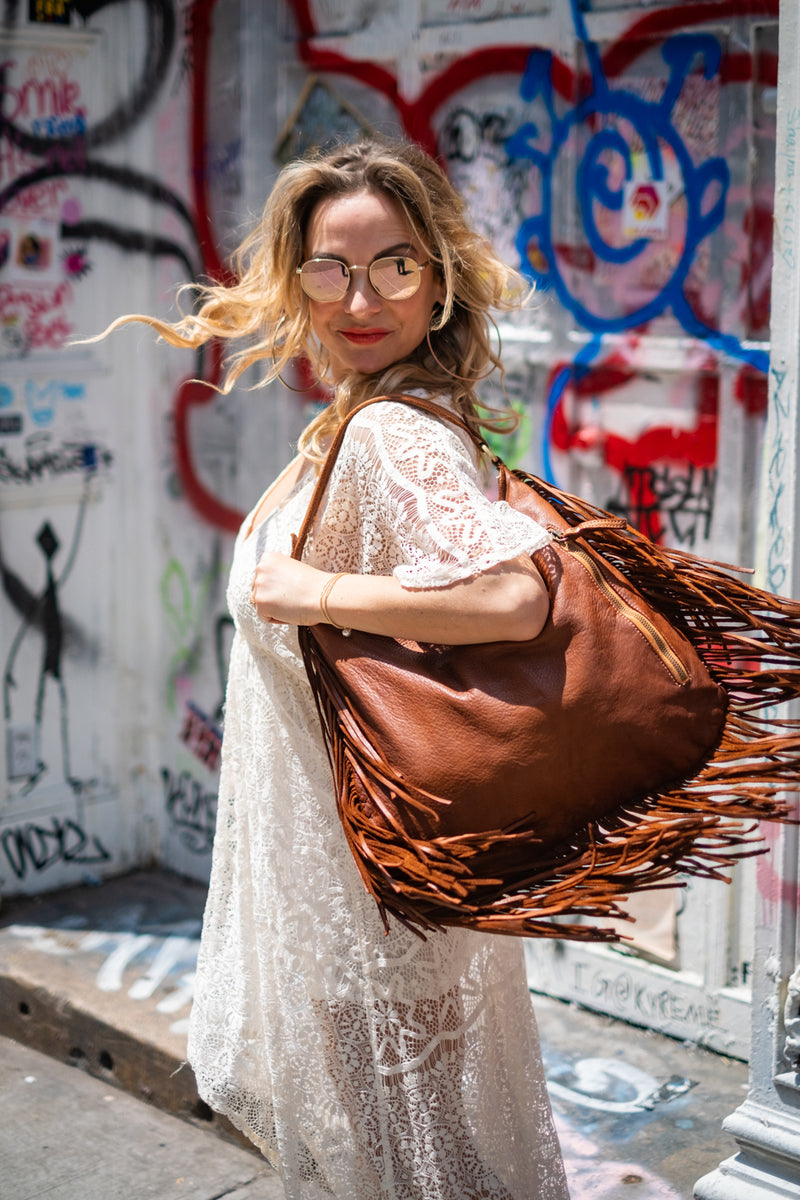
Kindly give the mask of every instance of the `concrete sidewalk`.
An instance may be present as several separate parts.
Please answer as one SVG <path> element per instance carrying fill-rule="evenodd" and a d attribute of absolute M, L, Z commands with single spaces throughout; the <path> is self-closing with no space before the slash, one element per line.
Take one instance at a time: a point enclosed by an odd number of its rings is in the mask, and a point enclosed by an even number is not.
<path fill-rule="evenodd" d="M 177 1196 L 208 1200 L 216 1196 L 279 1200 L 283 1189 L 259 1156 L 197 1097 L 192 1071 L 183 1062 L 205 888 L 165 872 L 137 872 L 106 883 L 38 897 L 5 900 L 0 917 L 0 1034 L 17 1042 L 4 1045 L 0 1092 L 6 1117 L 0 1125 L 0 1197 L 4 1200 L 87 1200 L 124 1194 L 127 1199 Z M 737 1149 L 720 1124 L 746 1096 L 748 1074 L 746 1065 L 545 997 L 534 996 L 549 1084 L 574 1200 L 691 1200 L 693 1183 Z M 108 1172 L 92 1183 L 100 1147 L 104 1163 L 115 1162 L 120 1191 L 111 1190 Z M 47 1088 L 23 1083 L 26 1077 L 40 1078 L 47 1067 Z M 41 1146 L 51 1146 L 59 1129 L 59 1152 L 52 1157 Z M 26 1065 L 32 1050 L 49 1056 L 32 1066 Z"/>
<path fill-rule="evenodd" d="M 0 1126 L 0 1196 L 5 1200 L 121 1200 L 220 1200 L 283 1200 L 284 1192 L 276 1173 L 259 1157 L 137 1100 L 121 1090 L 11 1040 L 0 1038 L 0 1101 L 4 1118 Z"/>

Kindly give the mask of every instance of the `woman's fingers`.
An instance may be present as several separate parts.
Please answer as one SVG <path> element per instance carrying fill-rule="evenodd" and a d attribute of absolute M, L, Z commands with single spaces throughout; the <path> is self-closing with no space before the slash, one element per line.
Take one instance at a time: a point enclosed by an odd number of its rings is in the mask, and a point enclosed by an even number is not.
<path fill-rule="evenodd" d="M 327 577 L 325 573 L 282 554 L 269 551 L 262 556 L 256 568 L 251 589 L 251 601 L 261 619 L 268 623 L 312 624 L 320 620 L 319 598 L 323 583 Z"/>

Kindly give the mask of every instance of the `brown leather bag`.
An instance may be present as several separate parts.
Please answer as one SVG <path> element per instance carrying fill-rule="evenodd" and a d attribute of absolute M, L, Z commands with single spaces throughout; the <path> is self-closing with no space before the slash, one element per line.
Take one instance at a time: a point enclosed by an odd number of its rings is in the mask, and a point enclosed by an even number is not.
<path fill-rule="evenodd" d="M 713 564 L 655 546 L 619 518 L 551 488 L 495 459 L 501 498 L 551 531 L 552 542 L 531 556 L 549 588 L 550 614 L 542 633 L 533 641 L 451 646 L 422 644 L 324 625 L 300 628 L 300 644 L 330 756 L 340 817 L 364 882 L 382 909 L 418 930 L 453 924 L 502 933 L 610 940 L 618 935 L 590 924 L 566 925 L 549 918 L 620 916 L 619 901 L 635 890 L 674 884 L 676 872 L 717 877 L 722 864 L 753 849 L 743 819 L 787 817 L 778 789 L 796 785 L 800 739 L 796 725 L 760 719 L 754 709 L 800 691 L 799 604 L 767 595 L 737 582 Z M 292 553 L 300 558 L 349 422 L 362 405 L 343 422 L 327 457 Z M 485 452 L 481 439 L 455 414 L 419 397 L 393 397 L 462 427 Z"/>

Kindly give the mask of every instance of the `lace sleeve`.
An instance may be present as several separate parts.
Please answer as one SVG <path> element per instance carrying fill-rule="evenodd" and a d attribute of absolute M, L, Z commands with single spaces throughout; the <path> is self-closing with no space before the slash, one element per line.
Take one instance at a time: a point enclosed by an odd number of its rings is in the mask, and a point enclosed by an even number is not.
<path fill-rule="evenodd" d="M 367 494 L 364 510 L 368 513 L 378 545 L 389 539 L 394 543 L 395 559 L 390 568 L 405 588 L 439 587 L 472 576 L 524 553 L 530 553 L 548 543 L 549 534 L 534 521 L 510 508 L 505 502 L 491 501 L 483 492 L 471 445 L 463 434 L 431 416 L 402 404 L 389 402 L 368 407 L 351 423 L 350 432 Z"/>

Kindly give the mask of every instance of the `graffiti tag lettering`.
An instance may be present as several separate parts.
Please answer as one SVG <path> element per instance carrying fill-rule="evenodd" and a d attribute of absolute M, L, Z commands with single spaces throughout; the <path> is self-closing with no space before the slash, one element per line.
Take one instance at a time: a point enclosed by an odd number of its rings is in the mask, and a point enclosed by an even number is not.
<path fill-rule="evenodd" d="M 0 447 L 0 484 L 31 484 L 47 479 L 109 467 L 114 460 L 110 450 L 103 446 L 67 441 L 51 447 L 45 434 L 42 442 L 38 439 L 30 443 L 24 453 L 18 457 L 11 454 L 7 447 Z"/>
<path fill-rule="evenodd" d="M 87 834 L 78 822 L 71 818 L 63 820 L 53 815 L 50 819 L 50 826 L 28 822 L 23 825 L 6 829 L 0 836 L 0 843 L 9 866 L 17 879 L 24 879 L 30 869 L 39 873 L 58 863 L 92 865 L 110 861 L 111 856 L 97 836 Z"/>
<path fill-rule="evenodd" d="M 161 772 L 163 782 L 166 813 L 182 844 L 193 853 L 200 854 L 209 852 L 213 843 L 217 806 L 217 791 L 207 789 L 186 770 L 176 775 L 170 768 L 164 767 Z"/>
<path fill-rule="evenodd" d="M 659 541 L 668 533 L 668 544 L 690 547 L 695 546 L 697 539 L 708 539 L 713 515 L 717 470 L 707 468 L 699 469 L 690 463 L 685 472 L 679 472 L 665 465 L 660 468 L 627 466 L 624 470 L 624 480 L 629 500 L 617 498 L 608 500 L 605 506 L 608 510 L 623 516 L 635 527 L 645 532 L 652 540 Z M 662 520 L 662 516 L 667 518 L 669 532 Z"/>

